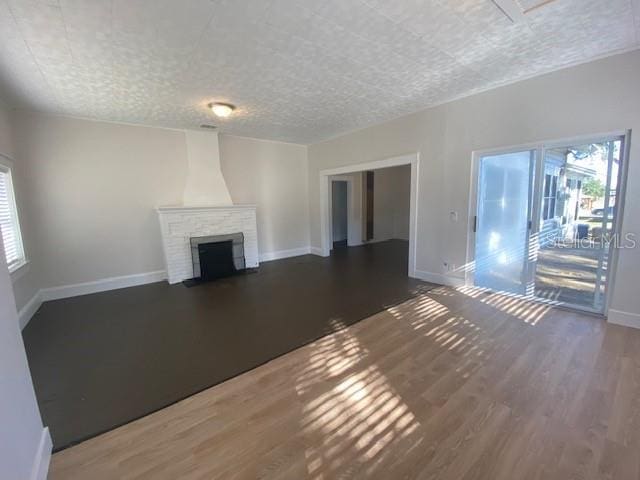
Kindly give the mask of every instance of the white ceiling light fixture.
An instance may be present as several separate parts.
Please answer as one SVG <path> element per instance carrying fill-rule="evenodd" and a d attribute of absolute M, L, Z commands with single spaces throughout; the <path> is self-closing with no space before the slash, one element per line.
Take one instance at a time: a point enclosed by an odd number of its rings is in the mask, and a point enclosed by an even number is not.
<path fill-rule="evenodd" d="M 217 117 L 224 118 L 229 117 L 235 109 L 235 106 L 230 104 L 224 103 L 215 102 L 208 105 L 208 106 Z"/>

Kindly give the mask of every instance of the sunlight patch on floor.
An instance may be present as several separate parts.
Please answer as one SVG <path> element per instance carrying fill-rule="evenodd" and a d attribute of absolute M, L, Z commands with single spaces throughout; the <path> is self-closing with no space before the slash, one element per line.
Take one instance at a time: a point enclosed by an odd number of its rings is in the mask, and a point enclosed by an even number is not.
<path fill-rule="evenodd" d="M 419 424 L 410 409 L 391 385 L 376 363 L 371 361 L 368 350 L 362 346 L 356 336 L 348 331 L 341 330 L 313 344 L 309 365 L 297 379 L 296 389 L 301 398 L 310 397 L 303 405 L 300 427 L 305 437 L 318 439 L 314 446 L 306 448 L 307 471 L 314 479 L 335 478 L 338 473 L 345 475 L 351 471 L 385 456 L 386 447 L 404 438 L 416 430 Z M 314 382 L 310 378 L 317 378 L 323 389 L 318 395 L 313 392 Z M 333 388 L 326 388 L 328 382 L 334 382 Z M 337 363 L 336 358 L 343 359 Z"/>
<path fill-rule="evenodd" d="M 536 302 L 530 299 L 517 295 L 513 295 L 506 293 L 499 293 L 491 292 L 483 288 L 464 286 L 455 290 L 486 305 L 508 314 L 515 318 L 533 326 L 540 322 L 545 316 L 554 306 L 553 302 L 546 303 Z"/>

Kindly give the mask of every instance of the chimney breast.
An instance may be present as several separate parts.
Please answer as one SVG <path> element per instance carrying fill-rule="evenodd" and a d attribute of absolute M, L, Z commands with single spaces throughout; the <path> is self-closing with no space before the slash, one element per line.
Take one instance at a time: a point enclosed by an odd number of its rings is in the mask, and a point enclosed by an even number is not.
<path fill-rule="evenodd" d="M 187 152 L 188 167 L 186 183 L 183 195 L 183 206 L 229 206 L 233 204 L 221 170 L 218 137 L 218 132 L 185 131 Z"/>

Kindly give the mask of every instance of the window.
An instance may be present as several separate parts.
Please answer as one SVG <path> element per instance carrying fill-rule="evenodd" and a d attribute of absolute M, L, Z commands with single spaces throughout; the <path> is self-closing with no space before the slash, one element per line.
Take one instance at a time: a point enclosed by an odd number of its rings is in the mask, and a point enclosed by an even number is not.
<path fill-rule="evenodd" d="M 5 250 L 6 261 L 11 272 L 15 271 L 25 263 L 25 259 L 24 250 L 22 242 L 12 182 L 11 171 L 9 167 L 0 163 L 0 227 Z"/>
<path fill-rule="evenodd" d="M 556 175 L 546 174 L 544 184 L 544 190 L 542 214 L 543 220 L 553 219 L 555 215 L 556 199 L 558 176 Z"/>

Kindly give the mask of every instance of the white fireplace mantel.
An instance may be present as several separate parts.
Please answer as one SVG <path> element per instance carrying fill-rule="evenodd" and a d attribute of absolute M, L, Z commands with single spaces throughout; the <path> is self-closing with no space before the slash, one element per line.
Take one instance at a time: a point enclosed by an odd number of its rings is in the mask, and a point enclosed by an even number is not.
<path fill-rule="evenodd" d="M 224 210 L 241 210 L 245 209 L 252 210 L 256 211 L 256 205 L 248 204 L 244 204 L 240 205 L 214 206 L 161 206 L 156 208 L 159 213 L 168 212 L 179 212 L 202 211 L 207 211 L 211 210 L 215 211 Z"/>
<path fill-rule="evenodd" d="M 259 264 L 255 205 L 230 205 L 228 206 L 163 206 L 157 208 L 160 224 L 168 281 L 172 284 L 188 279 L 193 278 L 193 266 L 191 257 L 190 238 L 200 236 L 221 235 L 241 232 L 244 236 L 244 243 L 245 263 L 247 268 L 255 268 Z"/>

